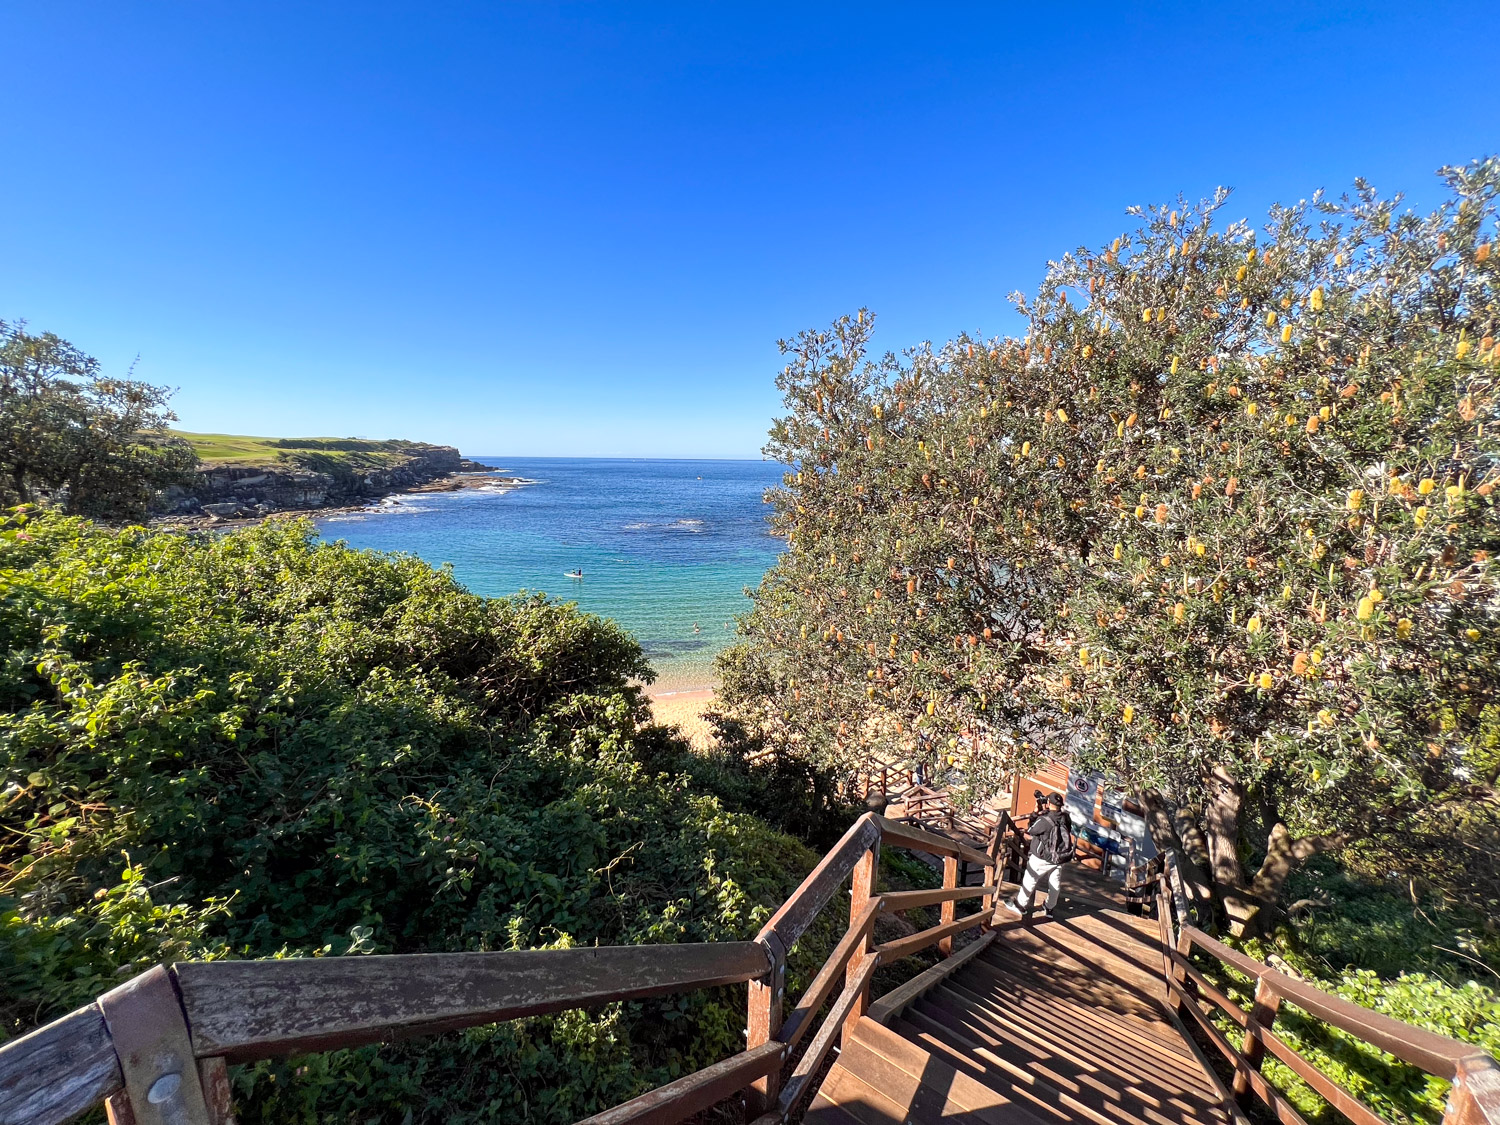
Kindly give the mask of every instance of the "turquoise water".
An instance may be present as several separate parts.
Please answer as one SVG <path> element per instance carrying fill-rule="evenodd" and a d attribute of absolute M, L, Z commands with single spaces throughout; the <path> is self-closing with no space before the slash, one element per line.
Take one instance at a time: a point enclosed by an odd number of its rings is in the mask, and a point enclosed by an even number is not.
<path fill-rule="evenodd" d="M 660 675 L 660 687 L 685 688 L 710 683 L 712 657 L 733 639 L 733 618 L 750 607 L 743 589 L 756 586 L 776 558 L 780 542 L 768 534 L 763 492 L 781 481 L 781 467 L 769 462 L 479 457 L 502 474 L 538 482 L 505 492 L 492 486 L 447 493 L 419 493 L 391 498 L 375 509 L 319 520 L 322 535 L 360 547 L 409 552 L 435 565 L 451 562 L 456 578 L 475 593 L 494 596 L 529 590 L 576 602 L 582 609 L 612 618 L 636 635 Z M 563 576 L 581 567 L 582 580 Z"/>

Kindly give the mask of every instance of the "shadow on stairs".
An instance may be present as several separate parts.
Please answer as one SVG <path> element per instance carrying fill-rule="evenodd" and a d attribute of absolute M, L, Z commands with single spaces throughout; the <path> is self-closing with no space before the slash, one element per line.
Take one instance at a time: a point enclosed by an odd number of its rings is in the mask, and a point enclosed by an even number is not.
<path fill-rule="evenodd" d="M 895 1006 L 878 1003 L 852 1027 L 839 1058 L 822 1085 L 804 1120 L 822 1125 L 899 1125 L 933 1122 L 1091 1122 L 1100 1125 L 1181 1125 L 1188 1122 L 1229 1123 L 1238 1117 L 1225 1107 L 1224 1092 L 1167 1010 L 1157 923 L 1125 913 L 1109 883 L 1070 868 L 1064 885 L 1067 899 L 1054 920 L 1003 923 L 985 949 L 928 990 Z"/>

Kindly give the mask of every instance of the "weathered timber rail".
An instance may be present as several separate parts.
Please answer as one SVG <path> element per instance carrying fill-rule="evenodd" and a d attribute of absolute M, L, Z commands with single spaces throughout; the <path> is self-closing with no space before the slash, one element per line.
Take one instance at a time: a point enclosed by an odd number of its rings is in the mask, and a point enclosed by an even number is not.
<path fill-rule="evenodd" d="M 1390 1125 L 1386 1121 L 1324 1075 L 1274 1031 L 1279 1009 L 1284 1002 L 1412 1066 L 1452 1082 L 1442 1125 L 1500 1125 L 1500 1064 L 1478 1047 L 1401 1022 L 1325 992 L 1227 946 L 1191 924 L 1172 855 L 1165 858 L 1167 878 L 1158 881 L 1156 895 L 1165 978 L 1172 1007 L 1179 1016 L 1186 1014 L 1223 1056 L 1234 1072 L 1233 1095 L 1243 1104 L 1257 1099 L 1285 1125 L 1306 1125 L 1289 1100 L 1259 1073 L 1267 1051 L 1287 1066 L 1354 1125 Z M 1229 999 L 1194 966 L 1190 955 L 1199 950 L 1255 981 L 1253 1004 L 1248 1012 Z M 1244 1030 L 1238 1047 L 1211 1020 L 1205 1000 Z"/>
<path fill-rule="evenodd" d="M 868 813 L 857 821 L 751 941 L 563 950 L 185 963 L 153 969 L 55 1022 L 0 1047 L 0 1125 L 56 1125 L 104 1101 L 113 1125 L 233 1125 L 227 1065 L 289 1053 L 342 1048 L 628 999 L 741 983 L 748 985 L 746 1050 L 588 1119 L 589 1125 L 676 1122 L 741 1093 L 757 1125 L 781 1125 L 816 1094 L 808 1121 L 882 1121 L 887 1110 L 851 1111 L 862 1090 L 911 1121 L 948 1119 L 956 1107 L 995 1122 L 1163 1121 L 1162 1112 L 1131 1109 L 1156 1104 L 1172 1110 L 1164 1120 L 1243 1121 L 1239 1103 L 1259 1099 L 1286 1125 L 1302 1120 L 1258 1071 L 1266 1051 L 1285 1062 L 1357 1125 L 1385 1123 L 1309 1065 L 1275 1034 L 1276 1009 L 1283 1001 L 1454 1084 L 1444 1125 L 1500 1125 L 1500 1068 L 1480 1050 L 1367 1011 L 1253 961 L 1193 927 L 1171 892 L 1176 869 L 1155 882 L 1156 924 L 1117 913 L 1120 901 L 1102 878 L 1077 871 L 1070 888 L 1075 913 L 1055 930 L 1003 920 L 997 905 L 1016 828 L 1002 815 L 984 848 Z M 848 885 L 849 927 L 800 998 L 790 1005 L 785 990 L 787 953 Z M 942 859 L 942 889 L 876 894 L 876 874 L 882 846 L 918 850 Z M 1214 956 L 1258 982 L 1251 1012 L 1234 1006 L 1191 962 L 1194 951 Z M 936 944 L 946 959 L 872 1003 L 874 969 Z M 874 926 L 880 914 L 938 905 L 939 924 L 878 945 Z M 1208 1074 L 1179 1021 L 1186 1013 L 1235 1071 L 1232 1091 Z M 1237 1046 L 1209 1018 L 1201 1002 L 1216 1006 L 1246 1032 Z M 1054 1013 L 1048 1038 L 1024 1024 L 1027 1005 Z M 1088 1052 L 1110 1055 L 1110 1036 L 1119 1036 L 1115 1070 L 1089 1064 Z M 960 867 L 982 867 L 982 886 L 959 886 Z M 822 1089 L 820 1075 L 837 1044 L 842 1050 Z M 975 898 L 980 909 L 959 918 L 958 903 Z M 953 939 L 967 930 L 980 935 L 958 950 Z"/>
<path fill-rule="evenodd" d="M 231 1125 L 227 1065 L 291 1053 L 357 1046 L 562 1010 L 738 983 L 749 984 L 746 1051 L 590 1119 L 595 1124 L 678 1121 L 744 1089 L 756 1111 L 777 1121 L 804 1092 L 837 1040 L 844 1022 L 864 1013 L 874 967 L 936 944 L 951 950 L 954 935 L 989 925 L 995 889 L 990 857 L 970 846 L 869 814 L 857 821 L 752 941 L 561 950 L 180 963 L 150 970 L 64 1017 L 0 1047 L 0 1125 L 56 1125 L 104 1101 L 115 1125 Z M 889 905 L 873 892 L 881 842 L 943 857 L 947 890 L 922 902 L 942 905 L 942 924 L 882 947 L 874 945 L 874 919 L 884 910 L 910 910 L 920 902 L 894 895 Z M 786 954 L 843 886 L 853 881 L 850 927 L 800 999 L 784 1018 Z M 958 888 L 955 880 L 960 860 L 986 867 L 985 886 Z M 957 901 L 982 898 L 981 911 L 956 920 Z M 788 1076 L 782 1078 L 792 1051 L 811 1033 L 812 1041 Z M 820 1021 L 816 1017 L 831 997 L 833 1009 Z"/>

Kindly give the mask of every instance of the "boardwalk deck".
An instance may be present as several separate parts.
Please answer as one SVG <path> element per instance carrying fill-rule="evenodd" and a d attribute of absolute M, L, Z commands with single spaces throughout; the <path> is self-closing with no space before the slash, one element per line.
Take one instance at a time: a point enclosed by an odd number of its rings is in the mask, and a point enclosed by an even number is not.
<path fill-rule="evenodd" d="M 1174 1125 L 1234 1122 L 1222 1091 L 1167 1010 L 1157 923 L 1128 915 L 1108 883 L 1070 867 L 1065 884 L 1067 899 L 1055 920 L 1005 923 L 986 949 L 903 1010 L 886 1014 L 885 1025 L 867 1015 L 858 1022 L 804 1119 L 818 1125 L 917 1125 L 921 1123 L 1053 1125 L 1085 1121 L 1095 1125 Z"/>

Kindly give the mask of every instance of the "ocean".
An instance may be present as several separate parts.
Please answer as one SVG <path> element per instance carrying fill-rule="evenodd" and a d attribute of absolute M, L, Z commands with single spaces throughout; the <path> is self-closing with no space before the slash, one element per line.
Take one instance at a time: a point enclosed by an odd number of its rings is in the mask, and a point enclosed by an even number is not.
<path fill-rule="evenodd" d="M 489 597 L 538 590 L 620 623 L 637 638 L 658 673 L 657 689 L 684 690 L 712 684 L 712 657 L 734 639 L 734 618 L 751 606 L 743 590 L 755 587 L 777 556 L 781 543 L 769 535 L 763 493 L 781 481 L 782 467 L 763 461 L 530 458 L 475 457 L 503 474 L 537 482 L 507 491 L 489 487 L 395 496 L 370 509 L 319 519 L 320 534 L 358 547 L 411 553 L 434 565 L 451 564 L 456 578 L 469 590 Z M 564 576 L 581 568 L 581 580 Z"/>

